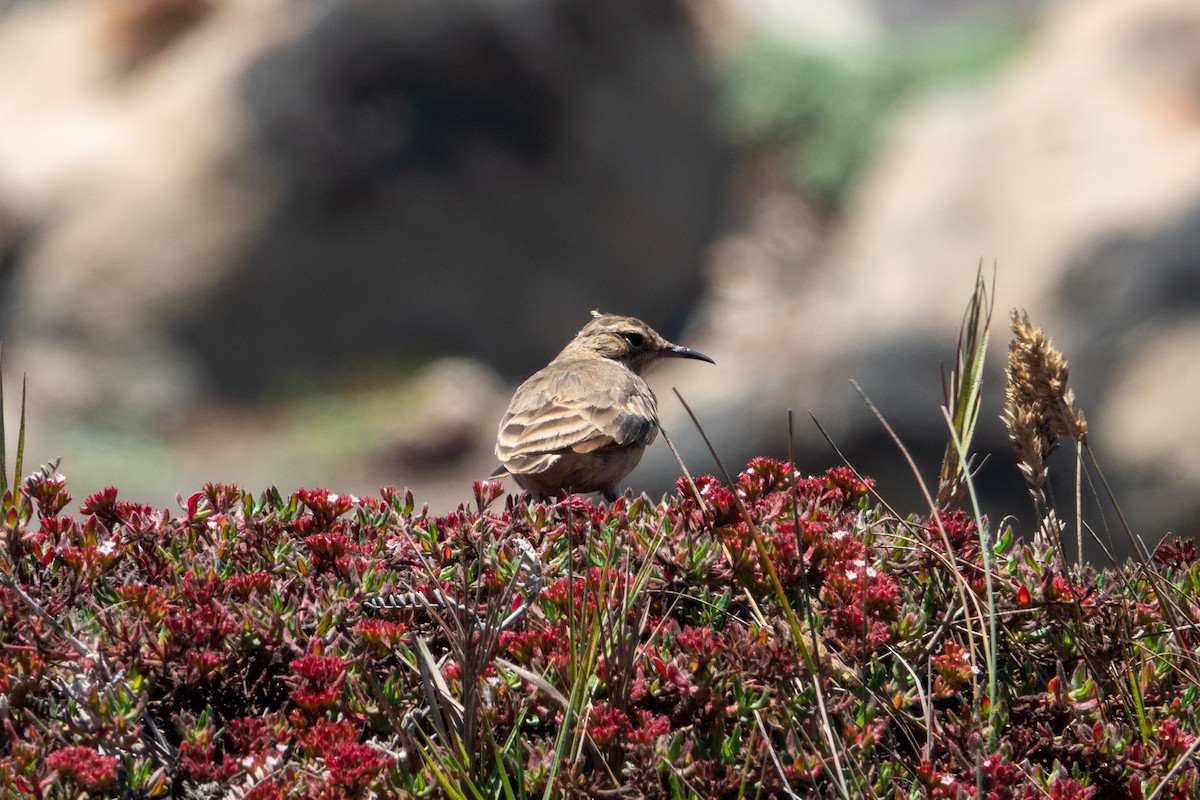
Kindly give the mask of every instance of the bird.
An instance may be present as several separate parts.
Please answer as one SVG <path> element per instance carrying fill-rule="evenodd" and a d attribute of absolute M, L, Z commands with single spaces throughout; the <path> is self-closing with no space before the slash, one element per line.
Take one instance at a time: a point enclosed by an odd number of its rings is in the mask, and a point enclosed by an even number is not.
<path fill-rule="evenodd" d="M 659 427 L 656 397 L 641 372 L 662 358 L 679 357 L 715 363 L 708 355 L 671 343 L 639 318 L 592 312 L 593 317 L 550 363 L 519 385 L 499 426 L 495 453 L 502 466 L 491 477 L 511 476 L 522 489 L 542 499 L 557 498 L 562 491 L 572 494 L 600 493 L 610 503 L 619 495 L 619 484 L 639 462 L 645 448 L 655 440 Z"/>

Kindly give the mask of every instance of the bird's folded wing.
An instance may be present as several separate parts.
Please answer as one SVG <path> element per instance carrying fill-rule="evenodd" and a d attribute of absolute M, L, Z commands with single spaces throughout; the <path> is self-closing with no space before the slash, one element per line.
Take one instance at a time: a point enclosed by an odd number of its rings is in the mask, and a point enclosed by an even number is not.
<path fill-rule="evenodd" d="M 568 449 L 578 452 L 591 452 L 609 445 L 625 446 L 652 443 L 657 433 L 657 412 L 654 397 L 642 381 L 622 369 L 609 374 L 583 375 L 561 371 L 544 376 L 540 373 L 520 388 L 501 424 L 495 453 L 511 472 L 537 472 L 549 468 L 558 458 L 557 453 Z"/>

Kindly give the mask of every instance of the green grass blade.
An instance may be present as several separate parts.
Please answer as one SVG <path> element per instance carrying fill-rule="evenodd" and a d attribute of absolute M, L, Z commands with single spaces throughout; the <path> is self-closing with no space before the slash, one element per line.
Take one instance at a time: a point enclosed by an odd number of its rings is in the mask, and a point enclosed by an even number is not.
<path fill-rule="evenodd" d="M 945 389 L 945 399 L 957 443 L 948 439 L 939 478 L 937 507 L 946 510 L 957 504 L 962 498 L 965 488 L 965 479 L 971 471 L 970 447 L 981 406 L 981 389 L 992 314 L 995 278 L 993 276 L 993 291 L 989 293 L 980 268 L 959 332 L 955 365 Z"/>
<path fill-rule="evenodd" d="M 23 472 L 23 464 L 25 443 L 26 421 L 26 378 L 23 374 L 22 383 L 21 405 L 17 446 L 15 458 L 12 486 L 15 494 L 20 485 Z M 0 408 L 0 416 L 4 410 Z M 4 433 L 0 431 L 0 438 Z"/>

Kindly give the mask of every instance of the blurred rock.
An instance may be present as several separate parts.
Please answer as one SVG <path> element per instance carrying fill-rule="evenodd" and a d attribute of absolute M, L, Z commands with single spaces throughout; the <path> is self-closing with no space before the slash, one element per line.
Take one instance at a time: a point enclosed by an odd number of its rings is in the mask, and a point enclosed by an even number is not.
<path fill-rule="evenodd" d="M 1079 251 L 1058 283 L 1056 297 L 1073 340 L 1072 376 L 1077 396 L 1095 398 L 1090 425 L 1093 439 L 1106 457 L 1104 464 L 1115 463 L 1122 490 L 1117 494 L 1124 510 L 1134 521 L 1155 520 L 1155 526 L 1146 530 L 1152 545 L 1165 529 L 1192 536 L 1200 524 L 1200 422 L 1196 400 L 1200 395 L 1200 230 L 1200 196 L 1192 205 L 1155 228 L 1111 233 Z"/>
<path fill-rule="evenodd" d="M 680 373 L 677 378 L 731 467 L 760 452 L 786 452 L 784 408 L 810 409 L 856 466 L 889 484 L 891 500 L 906 485 L 915 487 L 894 447 L 847 383 L 855 377 L 914 453 L 926 476 L 935 476 L 944 443 L 938 363 L 952 364 L 956 334 L 978 265 L 998 264 L 997 314 L 977 445 L 995 456 L 982 473 L 988 508 L 1003 514 L 1028 506 L 999 421 L 1009 307 L 1027 308 L 1069 358 L 1078 402 L 1092 422 L 1092 443 L 1121 501 L 1152 541 L 1164 530 L 1193 531 L 1199 522 L 1200 446 L 1192 389 L 1200 384 L 1194 354 L 1200 353 L 1200 240 L 1200 6 L 1190 0 L 1106 0 L 1055 5 L 1025 54 L 987 85 L 961 86 L 922 98 L 900 115 L 847 215 L 824 246 L 801 210 L 780 216 L 781 201 L 766 196 L 751 210 L 742 233 L 713 248 L 715 287 L 688 341 L 716 358 L 721 372 L 715 387 L 710 374 Z M 801 412 L 796 443 L 804 465 L 829 461 L 831 451 Z M 1060 503 L 1073 505 L 1074 467 L 1066 451 L 1051 461 Z M 916 510 L 925 504 L 915 491 L 899 505 Z M 674 471 L 669 454 L 657 454 L 665 478 Z M 710 471 L 708 455 L 694 451 L 700 471 Z"/>
<path fill-rule="evenodd" d="M 409 403 L 396 409 L 397 415 L 404 418 L 406 424 L 397 427 L 390 441 L 385 443 L 387 455 L 383 466 L 394 474 L 429 476 L 433 472 L 459 469 L 464 460 L 479 456 L 481 442 L 485 449 L 494 441 L 498 425 L 497 409 L 507 402 L 507 392 L 495 373 L 479 363 L 464 359 L 440 359 L 413 376 Z M 492 471 L 494 458 L 484 457 L 478 466 L 478 478 L 484 477 Z"/>
<path fill-rule="evenodd" d="M 205 19 L 215 7 L 217 0 L 111 0 L 113 4 L 109 23 L 113 34 L 113 45 L 118 69 L 122 71 L 134 71 L 144 66 L 151 60 L 167 50 Z"/>
<path fill-rule="evenodd" d="M 750 32 L 765 34 L 795 47 L 840 59 L 853 60 L 879 44 L 884 36 L 878 9 L 870 0 L 813 0 L 803 3 L 796 3 L 789 0 L 718 0 L 713 2 L 697 5 L 714 17 L 707 26 L 713 39 L 719 43 L 727 41 L 734 35 Z"/>
<path fill-rule="evenodd" d="M 326 385 L 363 369 L 413 363 L 440 353 L 468 353 L 516 376 L 546 362 L 564 328 L 574 328 L 592 306 L 644 316 L 669 332 L 677 329 L 700 287 L 696 258 L 713 233 L 727 159 L 718 123 L 715 92 L 688 16 L 677 2 L 560 0 L 312 3 L 299 0 L 64 0 L 19 6 L 0 19 L 0 193 L 31 232 L 15 251 L 0 327 L 15 360 L 36 373 L 41 414 L 93 417 L 148 429 L 178 421 L 207 398 L 257 398 L 293 385 Z"/>
<path fill-rule="evenodd" d="M 0 19 L 0 190 L 0 196 L 24 227 L 0 308 L 0 333 L 11 346 L 5 363 L 29 371 L 39 414 L 54 428 L 68 416 L 99 417 L 150 427 L 177 420 L 200 399 L 209 383 L 188 347 L 170 336 L 179 318 L 190 314 L 244 242 L 271 195 L 270 184 L 243 159 L 236 83 L 246 64 L 285 30 L 282 0 L 222 0 L 205 14 L 177 21 L 170 30 L 139 24 L 137 10 L 147 13 L 148 2 L 65 1 L 19 5 Z M 174 6 L 183 0 L 161 0 L 162 6 Z"/>
<path fill-rule="evenodd" d="M 202 322 L 216 313 L 243 321 L 235 336 L 252 336 L 261 355 L 303 356 L 305 371 L 328 374 L 349 352 L 359 359 L 394 359 L 397 352 L 468 353 L 516 378 L 539 366 L 555 351 L 561 329 L 574 326 L 590 308 L 619 309 L 677 328 L 700 287 L 696 261 L 715 224 L 725 164 L 712 85 L 686 16 L 673 4 L 641 0 L 502 3 L 378 2 L 336 4 L 309 19 L 296 38 L 252 67 L 244 87 L 248 114 L 258 133 L 256 142 L 285 183 L 285 198 L 260 228 L 243 262 L 228 277 L 228 291 L 211 296 L 187 335 L 222 386 L 253 393 L 270 379 L 257 360 L 227 360 L 234 332 Z M 353 320 L 324 327 L 312 320 Z"/>

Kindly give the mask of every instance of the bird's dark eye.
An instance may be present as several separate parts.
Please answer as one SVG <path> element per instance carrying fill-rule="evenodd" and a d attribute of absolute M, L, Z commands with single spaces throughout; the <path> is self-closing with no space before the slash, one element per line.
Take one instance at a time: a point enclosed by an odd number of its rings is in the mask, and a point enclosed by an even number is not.
<path fill-rule="evenodd" d="M 644 338 L 643 334 L 635 332 L 626 332 L 622 334 L 626 339 L 630 345 L 636 348 L 641 348 L 644 344 Z"/>

